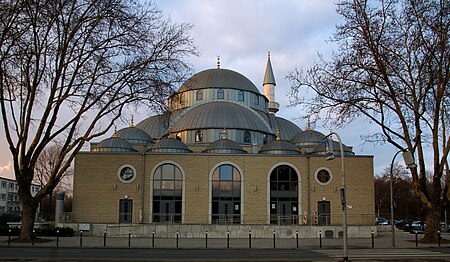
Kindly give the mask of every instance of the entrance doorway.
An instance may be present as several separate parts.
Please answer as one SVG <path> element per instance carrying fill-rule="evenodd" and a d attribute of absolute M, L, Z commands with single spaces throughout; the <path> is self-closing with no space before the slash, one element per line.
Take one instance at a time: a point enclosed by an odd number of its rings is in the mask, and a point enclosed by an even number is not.
<path fill-rule="evenodd" d="M 319 226 L 326 226 L 331 224 L 330 213 L 330 201 L 318 201 L 318 222 Z"/>

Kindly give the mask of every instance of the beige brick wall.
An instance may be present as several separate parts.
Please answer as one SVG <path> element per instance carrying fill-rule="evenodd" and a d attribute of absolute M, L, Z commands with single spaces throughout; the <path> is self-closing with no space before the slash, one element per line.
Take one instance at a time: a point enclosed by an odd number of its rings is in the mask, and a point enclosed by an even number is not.
<path fill-rule="evenodd" d="M 299 215 L 305 212 L 309 215 L 317 211 L 318 201 L 326 200 L 331 202 L 331 223 L 337 225 L 342 224 L 342 209 L 339 190 L 342 185 L 341 161 L 339 157 L 332 161 L 326 161 L 323 156 L 280 156 L 251 154 L 237 155 L 211 155 L 198 153 L 186 154 L 129 154 L 93 153 L 85 152 L 77 155 L 75 163 L 73 212 L 73 222 L 92 223 L 119 223 L 119 200 L 126 197 L 133 200 L 133 223 L 139 223 L 142 212 L 142 222 L 150 222 L 151 192 L 150 182 L 152 171 L 161 163 L 168 161 L 175 163 L 184 171 L 184 188 L 183 211 L 184 223 L 205 224 L 209 223 L 209 177 L 214 167 L 223 162 L 232 163 L 241 170 L 244 188 L 241 220 L 247 224 L 268 224 L 268 176 L 271 169 L 281 163 L 287 163 L 299 171 L 300 183 Z M 345 167 L 348 205 L 353 206 L 348 211 L 348 224 L 370 225 L 374 223 L 373 157 L 369 156 L 345 157 Z M 126 163 L 135 167 L 138 176 L 130 183 L 124 183 L 119 180 L 117 174 L 119 168 Z M 332 179 L 330 183 L 326 185 L 319 184 L 314 177 L 316 170 L 326 167 L 331 171 Z"/>

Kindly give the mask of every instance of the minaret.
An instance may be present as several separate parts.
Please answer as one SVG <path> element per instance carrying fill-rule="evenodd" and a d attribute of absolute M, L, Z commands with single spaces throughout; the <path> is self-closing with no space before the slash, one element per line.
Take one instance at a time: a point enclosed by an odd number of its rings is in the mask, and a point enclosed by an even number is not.
<path fill-rule="evenodd" d="M 264 90 L 264 94 L 269 101 L 268 106 L 268 108 L 269 112 L 274 113 L 274 114 L 279 111 L 279 105 L 280 104 L 275 101 L 275 88 L 276 84 L 271 64 L 270 59 L 270 52 L 268 52 L 268 57 L 265 74 L 263 84 Z"/>

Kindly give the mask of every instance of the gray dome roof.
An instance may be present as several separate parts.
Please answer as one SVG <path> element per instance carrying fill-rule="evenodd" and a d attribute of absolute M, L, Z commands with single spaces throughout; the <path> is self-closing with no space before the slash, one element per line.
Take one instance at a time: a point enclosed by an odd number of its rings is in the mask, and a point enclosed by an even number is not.
<path fill-rule="evenodd" d="M 282 139 L 289 140 L 292 138 L 300 132 L 302 132 L 302 129 L 290 121 L 280 117 L 276 117 L 276 119 L 280 133 Z"/>
<path fill-rule="evenodd" d="M 169 114 L 165 114 L 157 115 L 149 117 L 145 119 L 136 125 L 136 127 L 144 131 L 148 134 L 150 135 L 150 137 L 158 139 L 162 137 L 166 134 L 168 133 Z"/>
<path fill-rule="evenodd" d="M 290 141 L 294 144 L 299 147 L 315 147 L 320 144 L 323 144 L 326 136 L 320 132 L 309 129 L 306 130 L 301 132 L 294 136 Z"/>
<path fill-rule="evenodd" d="M 176 139 L 170 138 L 165 138 L 160 140 L 148 151 L 155 152 L 163 152 L 168 153 L 166 152 L 173 153 L 190 153 L 192 152 L 185 144 L 180 141 Z"/>
<path fill-rule="evenodd" d="M 314 154 L 321 154 L 325 155 L 325 143 L 320 143 L 322 144 L 317 145 L 312 152 Z M 339 142 L 335 141 L 332 142 L 333 146 L 333 152 L 335 156 L 340 156 L 341 150 L 340 152 L 340 147 Z M 347 156 L 355 155 L 351 148 L 343 144 L 343 147 L 344 155 Z"/>
<path fill-rule="evenodd" d="M 238 154 L 247 153 L 239 144 L 234 141 L 227 139 L 219 139 L 209 145 L 206 149 L 201 152 L 204 153 L 211 153 L 234 154 Z"/>
<path fill-rule="evenodd" d="M 291 155 L 296 154 L 300 154 L 300 151 L 291 143 L 287 141 L 283 140 L 274 140 L 264 145 L 259 151 L 260 154 L 287 154 Z"/>
<path fill-rule="evenodd" d="M 154 144 L 154 142 L 150 135 L 141 129 L 137 128 L 133 126 L 134 127 L 128 127 L 117 131 L 117 136 L 127 141 L 132 144 L 139 145 L 147 145 Z"/>
<path fill-rule="evenodd" d="M 200 72 L 196 74 L 183 83 L 177 92 L 182 92 L 190 90 L 194 90 L 206 88 L 231 88 L 238 89 L 255 93 L 260 94 L 260 93 L 256 86 L 247 78 L 241 74 L 231 70 L 225 69 L 215 69 L 208 69 Z"/>
<path fill-rule="evenodd" d="M 130 143 L 125 140 L 118 137 L 112 137 L 104 140 L 97 144 L 95 147 L 90 150 L 93 152 L 137 152 Z"/>
<path fill-rule="evenodd" d="M 224 129 L 222 128 L 233 129 L 251 130 L 266 133 L 272 133 L 264 123 L 262 119 L 258 115 L 247 108 L 235 103 L 223 101 L 215 101 L 202 104 L 189 110 L 173 127 L 171 131 L 176 132 L 184 130 L 204 129 L 211 128 Z"/>

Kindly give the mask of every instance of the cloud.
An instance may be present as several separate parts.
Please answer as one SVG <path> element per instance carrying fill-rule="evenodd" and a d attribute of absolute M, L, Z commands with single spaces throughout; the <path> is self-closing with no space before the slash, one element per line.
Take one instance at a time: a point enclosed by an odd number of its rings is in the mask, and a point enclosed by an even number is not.
<path fill-rule="evenodd" d="M 3 165 L 0 165 L 0 177 L 8 178 L 12 179 L 14 178 L 12 162 L 11 161 L 7 161 L 9 162 Z"/>

